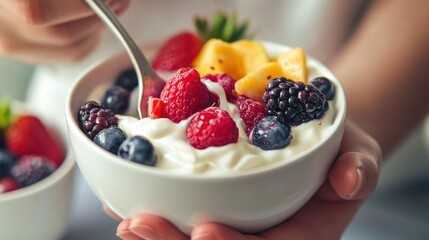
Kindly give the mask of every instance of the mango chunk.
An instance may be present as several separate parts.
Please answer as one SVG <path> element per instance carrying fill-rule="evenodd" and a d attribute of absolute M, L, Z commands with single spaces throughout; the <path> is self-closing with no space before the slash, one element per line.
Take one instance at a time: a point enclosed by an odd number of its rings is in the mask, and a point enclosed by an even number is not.
<path fill-rule="evenodd" d="M 274 78 L 285 76 L 284 75 L 283 71 L 279 63 L 275 62 L 268 62 L 256 69 L 237 81 L 235 84 L 235 89 L 237 94 L 244 95 L 256 101 L 263 102 L 262 97 L 265 90 L 265 86 Z"/>
<path fill-rule="evenodd" d="M 294 48 L 294 49 L 279 55 L 276 60 L 279 63 L 283 70 L 285 77 L 294 81 L 300 81 L 308 84 L 308 73 L 306 61 L 306 56 L 304 52 L 301 48 Z"/>

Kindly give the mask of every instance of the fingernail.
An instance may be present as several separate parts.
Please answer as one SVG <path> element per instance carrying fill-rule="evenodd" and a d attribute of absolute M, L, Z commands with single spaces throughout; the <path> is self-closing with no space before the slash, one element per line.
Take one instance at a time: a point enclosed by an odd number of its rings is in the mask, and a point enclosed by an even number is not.
<path fill-rule="evenodd" d="M 200 234 L 194 237 L 192 237 L 192 240 L 219 240 L 219 238 L 218 238 L 212 234 L 208 233 L 204 233 Z"/>
<path fill-rule="evenodd" d="M 145 225 L 133 225 L 133 223 L 130 227 L 130 230 L 137 235 L 147 240 L 160 240 L 161 238 L 156 230 L 149 226 Z"/>
<path fill-rule="evenodd" d="M 361 166 L 356 169 L 356 183 L 354 189 L 351 193 L 347 195 L 348 199 L 354 199 L 359 198 L 359 196 L 361 192 L 364 185 L 365 179 L 366 179 L 365 172 Z"/>
<path fill-rule="evenodd" d="M 115 234 L 118 235 L 116 236 L 122 239 L 132 240 L 133 239 L 137 240 L 138 237 L 136 236 L 132 233 L 128 231 L 127 232 L 123 232 Z"/>

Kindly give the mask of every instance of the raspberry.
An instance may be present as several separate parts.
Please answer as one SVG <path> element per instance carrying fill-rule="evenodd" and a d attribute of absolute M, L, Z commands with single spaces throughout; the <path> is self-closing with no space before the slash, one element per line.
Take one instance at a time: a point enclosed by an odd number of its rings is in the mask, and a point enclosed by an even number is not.
<path fill-rule="evenodd" d="M 240 116 L 243 120 L 245 124 L 245 131 L 248 136 L 249 136 L 251 132 L 259 121 L 267 116 L 267 110 L 265 106 L 261 103 L 253 100 L 249 98 L 244 95 L 238 95 L 237 100 L 236 99 L 235 104 L 239 110 L 240 114 Z"/>
<path fill-rule="evenodd" d="M 329 107 L 328 102 L 324 94 L 320 92 L 320 90 L 311 85 L 307 85 L 301 82 L 295 82 L 283 77 L 272 79 L 272 81 L 266 86 L 263 96 L 263 100 L 267 108 L 269 116 L 275 116 L 279 117 L 292 126 L 294 126 L 316 119 L 321 119 Z"/>
<path fill-rule="evenodd" d="M 0 178 L 0 194 L 13 191 L 19 189 L 20 187 L 18 182 L 12 177 L 3 177 L 5 178 Z"/>
<path fill-rule="evenodd" d="M 198 149 L 203 149 L 207 148 L 211 146 L 223 146 L 232 143 L 236 143 L 238 139 L 239 131 L 234 121 L 227 112 L 219 108 L 215 107 L 211 107 L 197 114 L 191 121 L 188 126 L 186 131 L 187 135 L 187 139 L 189 143 L 193 146 Z"/>
<path fill-rule="evenodd" d="M 193 114 L 202 110 L 212 105 L 211 93 L 203 83 L 201 82 L 200 75 L 197 70 L 190 68 L 182 68 L 178 70 L 177 74 L 170 79 L 166 84 L 163 90 L 162 90 L 160 99 L 164 102 L 164 116 L 176 123 L 188 118 Z"/>
<path fill-rule="evenodd" d="M 22 187 L 28 186 L 33 184 L 47 177 L 55 171 L 55 167 L 52 165 L 51 161 L 45 158 L 39 156 L 27 155 L 19 159 L 18 163 L 12 170 L 12 175 Z"/>
<path fill-rule="evenodd" d="M 118 126 L 118 119 L 110 109 L 105 109 L 97 103 L 93 101 L 89 101 L 80 107 L 78 114 L 78 119 L 79 125 L 82 131 L 92 140 L 101 130 L 106 129 L 112 126 Z"/>
<path fill-rule="evenodd" d="M 203 77 L 204 78 L 208 79 L 213 82 L 217 82 L 220 86 L 221 85 L 224 90 L 227 100 L 230 102 L 234 101 L 236 97 L 235 96 L 235 79 L 232 78 L 232 77 L 225 73 L 218 73 L 216 74 L 208 74 Z"/>

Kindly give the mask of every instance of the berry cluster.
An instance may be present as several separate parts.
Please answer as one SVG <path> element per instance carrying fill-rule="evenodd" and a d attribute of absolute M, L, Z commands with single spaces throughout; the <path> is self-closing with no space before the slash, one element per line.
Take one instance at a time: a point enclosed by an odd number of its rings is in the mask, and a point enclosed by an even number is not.
<path fill-rule="evenodd" d="M 263 103 L 251 99 L 244 95 L 236 95 L 234 88 L 235 80 L 226 73 L 209 74 L 201 78 L 198 71 L 192 68 L 181 68 L 166 84 L 159 98 L 150 97 L 148 104 L 148 116 L 153 119 L 162 118 L 168 118 L 175 124 L 192 117 L 186 129 L 186 136 L 188 143 L 197 149 L 205 149 L 209 147 L 222 146 L 238 141 L 239 131 L 237 125 L 228 112 L 219 108 L 219 97 L 208 89 L 201 79 L 207 79 L 220 85 L 223 89 L 228 101 L 236 106 L 244 123 L 242 127 L 249 137 L 252 144 L 264 150 L 280 149 L 289 145 L 292 139 L 292 127 L 316 119 L 321 119 L 328 108 L 327 94 L 331 100 L 334 96 L 334 85 L 326 78 L 321 77 L 313 79 L 308 85 L 281 77 L 272 79 L 266 86 L 262 97 Z M 149 140 L 143 137 L 136 137 L 128 138 L 124 132 L 117 127 L 118 120 L 115 116 L 114 112 L 95 102 L 89 101 L 80 108 L 78 114 L 78 121 L 83 132 L 98 145 L 106 150 L 123 158 L 149 166 L 155 166 L 157 157 L 153 146 Z"/>
<path fill-rule="evenodd" d="M 219 97 L 209 91 L 205 84 L 202 81 L 199 72 L 192 68 L 182 68 L 177 71 L 177 74 L 170 79 L 161 93 L 160 99 L 152 98 L 149 104 L 149 115 L 155 118 L 167 118 L 176 123 L 186 119 L 195 114 L 188 126 L 186 131 L 187 141 L 194 147 L 198 149 L 204 149 L 213 146 L 222 146 L 231 143 L 236 143 L 238 139 L 238 129 L 234 121 L 227 112 L 219 108 Z M 233 89 L 234 79 L 226 74 L 216 74 L 203 77 L 217 83 L 223 87 L 226 96 L 232 101 L 236 98 Z"/>
<path fill-rule="evenodd" d="M 154 166 L 157 158 L 153 146 L 146 138 L 140 137 L 128 137 L 118 126 L 118 117 L 114 114 L 120 114 L 125 112 L 128 107 L 130 94 L 138 85 L 136 73 L 132 68 L 124 71 L 118 75 L 113 86 L 106 90 L 101 104 L 95 101 L 90 101 L 86 102 L 81 106 L 76 114 L 80 129 L 84 132 L 86 136 L 99 146 L 107 151 L 128 160 L 150 166 Z"/>
<path fill-rule="evenodd" d="M 59 140 L 55 138 L 54 133 L 43 124 L 37 117 L 30 115 L 19 115 L 15 121 L 11 113 L 9 104 L 5 103 L 0 108 L 0 189 L 0 194 L 16 190 L 37 183 L 52 174 L 63 162 L 65 155 L 65 151 Z"/>
<path fill-rule="evenodd" d="M 276 116 L 293 126 L 299 125 L 312 120 L 322 118 L 329 105 L 325 95 L 317 88 L 311 85 L 307 85 L 301 82 L 295 82 L 284 77 L 280 77 L 272 80 L 267 86 L 263 95 L 263 100 L 268 110 L 268 115 L 272 116 Z"/>

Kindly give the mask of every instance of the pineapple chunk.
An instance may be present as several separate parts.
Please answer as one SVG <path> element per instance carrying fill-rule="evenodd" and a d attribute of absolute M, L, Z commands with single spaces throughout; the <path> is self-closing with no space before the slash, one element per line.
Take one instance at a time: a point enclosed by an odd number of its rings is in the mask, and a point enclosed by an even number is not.
<path fill-rule="evenodd" d="M 237 94 L 241 95 L 245 95 L 250 98 L 256 101 L 263 102 L 262 97 L 265 90 L 265 86 L 273 79 L 284 75 L 283 71 L 280 65 L 276 62 L 268 62 L 248 74 L 244 77 L 238 80 L 235 84 L 235 90 Z"/>
<path fill-rule="evenodd" d="M 281 54 L 277 57 L 277 61 L 283 69 L 284 75 L 285 77 L 294 81 L 300 81 L 304 83 L 308 83 L 308 72 L 306 62 L 306 57 L 304 51 L 300 48 L 295 48 L 285 53 Z"/>
<path fill-rule="evenodd" d="M 212 39 L 206 42 L 199 54 L 195 59 L 192 64 L 199 72 L 203 76 L 207 74 L 213 74 L 221 72 L 225 73 L 229 75 L 235 79 L 240 79 L 245 75 L 244 70 L 243 63 L 243 59 L 240 53 L 230 44 L 217 39 Z"/>
<path fill-rule="evenodd" d="M 260 43 L 255 41 L 249 40 L 240 40 L 233 43 L 232 44 L 233 47 L 239 52 L 240 52 L 243 57 L 243 62 L 245 74 L 252 72 L 252 71 L 268 62 L 269 62 L 269 60 L 265 47 Z"/>

